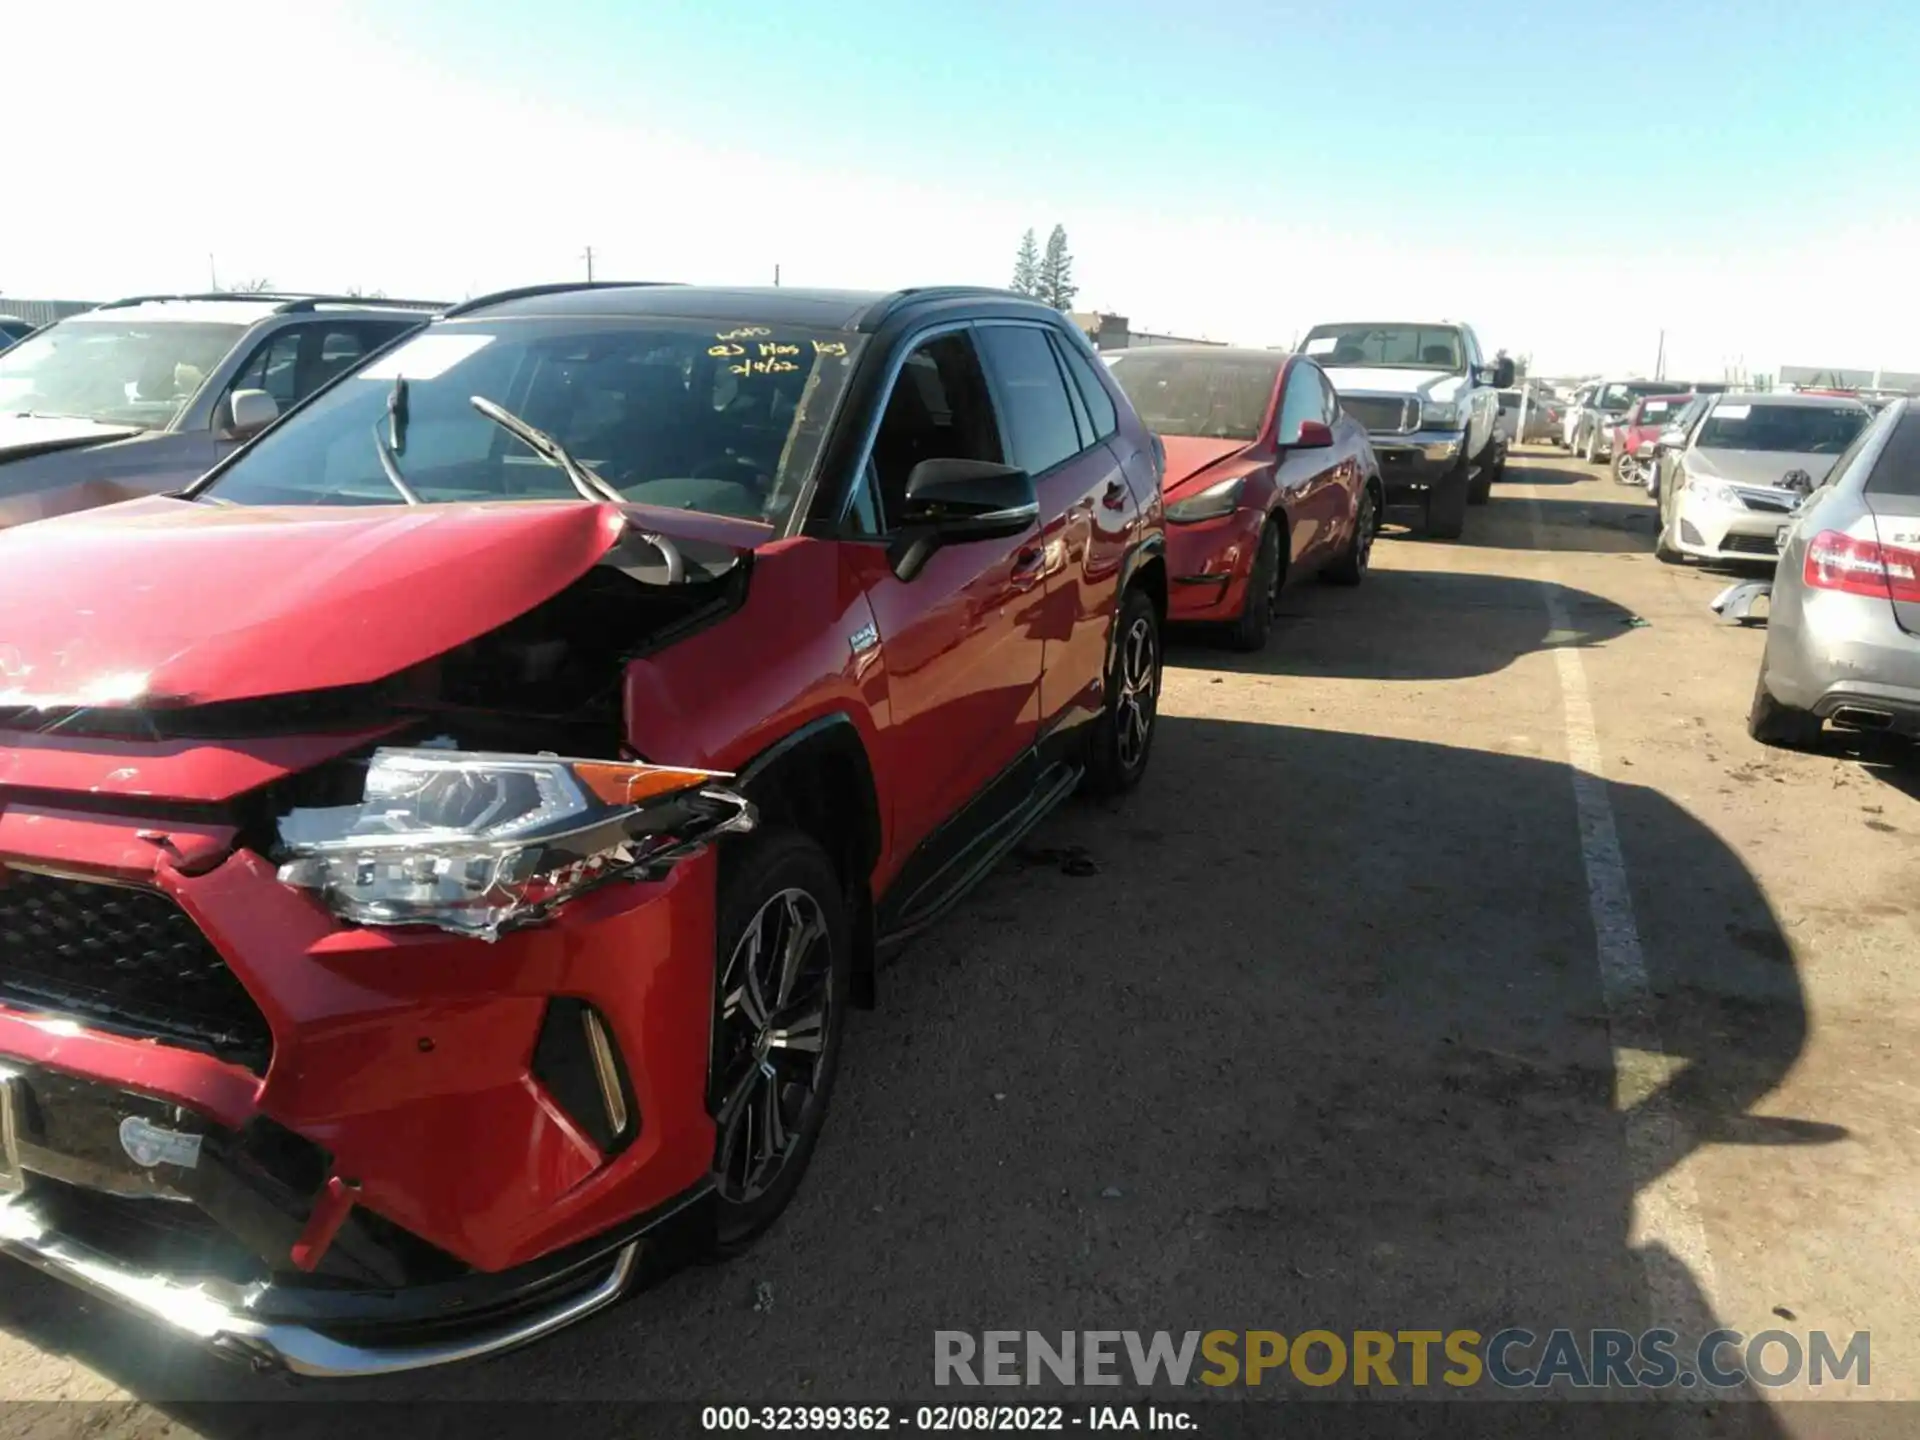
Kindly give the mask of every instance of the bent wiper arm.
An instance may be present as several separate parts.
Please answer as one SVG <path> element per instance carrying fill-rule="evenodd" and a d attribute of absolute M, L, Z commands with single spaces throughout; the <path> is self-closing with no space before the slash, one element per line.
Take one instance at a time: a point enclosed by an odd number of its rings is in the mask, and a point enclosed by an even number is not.
<path fill-rule="evenodd" d="M 584 499 L 595 502 L 606 501 L 625 505 L 626 497 L 582 464 L 556 439 L 488 399 L 477 395 L 469 398 L 473 408 L 519 439 L 543 458 L 563 471 Z"/>
<path fill-rule="evenodd" d="M 422 499 L 406 480 L 385 440 L 379 433 L 379 425 L 375 424 L 373 440 L 378 460 L 387 479 L 408 505 L 418 505 L 423 503 Z"/>

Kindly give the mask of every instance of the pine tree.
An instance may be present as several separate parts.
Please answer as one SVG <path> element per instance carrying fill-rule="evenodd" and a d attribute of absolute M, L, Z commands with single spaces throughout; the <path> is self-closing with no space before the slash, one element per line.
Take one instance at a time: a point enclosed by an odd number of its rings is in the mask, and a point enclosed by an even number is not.
<path fill-rule="evenodd" d="M 1039 279 L 1039 254 L 1034 230 L 1029 228 L 1022 237 L 1015 261 L 1011 289 L 1022 295 L 1033 296 L 1038 293 Z"/>
<path fill-rule="evenodd" d="M 1063 226 L 1057 223 L 1051 231 L 1038 272 L 1037 298 L 1063 312 L 1070 310 L 1078 289 L 1072 282 L 1072 259 L 1067 247 L 1067 237 Z"/>

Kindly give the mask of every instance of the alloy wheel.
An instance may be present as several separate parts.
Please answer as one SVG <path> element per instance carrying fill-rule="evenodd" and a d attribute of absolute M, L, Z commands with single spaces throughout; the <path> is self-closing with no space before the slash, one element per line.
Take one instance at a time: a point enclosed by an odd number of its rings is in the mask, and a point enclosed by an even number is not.
<path fill-rule="evenodd" d="M 1356 569 L 1364 572 L 1368 567 L 1378 525 L 1377 508 L 1371 490 L 1363 490 L 1360 511 L 1356 521 L 1358 527 L 1355 544 Z"/>
<path fill-rule="evenodd" d="M 721 974 L 721 1100 L 715 1117 L 720 1136 L 715 1167 L 717 1188 L 725 1200 L 742 1205 L 759 1197 L 775 1182 L 798 1143 L 818 1097 L 832 1006 L 832 940 L 819 902 L 803 889 L 787 888 L 769 897 L 753 915 Z"/>
<path fill-rule="evenodd" d="M 1152 622 L 1146 615 L 1138 615 L 1133 621 L 1122 640 L 1120 666 L 1120 685 L 1115 707 L 1115 735 L 1118 757 L 1124 769 L 1131 771 L 1145 755 L 1157 703 L 1156 641 Z"/>

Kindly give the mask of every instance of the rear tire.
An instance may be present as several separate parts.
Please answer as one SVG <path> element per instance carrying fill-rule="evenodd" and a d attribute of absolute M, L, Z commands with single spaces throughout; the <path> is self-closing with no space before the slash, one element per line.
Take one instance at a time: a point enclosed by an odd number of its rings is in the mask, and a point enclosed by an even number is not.
<path fill-rule="evenodd" d="M 774 1223 L 796 1194 L 824 1126 L 842 1046 L 852 966 L 852 938 L 843 901 L 844 883 L 818 842 L 797 830 L 760 831 L 722 854 L 716 913 L 716 1005 L 712 1043 L 713 1105 L 716 1121 L 714 1224 L 711 1247 L 716 1259 L 743 1252 Z M 783 963 L 789 941 L 799 946 L 790 967 Z"/>
<path fill-rule="evenodd" d="M 1091 727 L 1084 788 L 1096 796 L 1113 796 L 1134 788 L 1144 774 L 1157 724 L 1157 704 L 1161 680 L 1161 628 L 1157 611 L 1146 592 L 1136 584 L 1125 593 L 1115 619 L 1116 639 L 1106 684 L 1102 716 Z"/>
<path fill-rule="evenodd" d="M 1597 455 L 1596 432 L 1591 429 L 1587 433 L 1582 444 L 1581 455 L 1583 460 L 1589 464 L 1596 464 L 1600 463 Z"/>
<path fill-rule="evenodd" d="M 1749 714 L 1747 728 L 1752 739 L 1768 746 L 1806 751 L 1818 747 L 1823 731 L 1823 722 L 1815 714 L 1786 705 L 1774 698 L 1766 688 L 1763 663 Z"/>
<path fill-rule="evenodd" d="M 1644 484 L 1637 470 L 1636 462 L 1623 452 L 1613 457 L 1612 466 L 1613 479 L 1616 483 L 1624 485 Z"/>
<path fill-rule="evenodd" d="M 1270 518 L 1264 528 L 1248 582 L 1242 613 L 1231 628 L 1230 637 L 1234 649 L 1250 653 L 1264 650 L 1270 637 L 1284 571 L 1280 549 L 1280 526 Z"/>

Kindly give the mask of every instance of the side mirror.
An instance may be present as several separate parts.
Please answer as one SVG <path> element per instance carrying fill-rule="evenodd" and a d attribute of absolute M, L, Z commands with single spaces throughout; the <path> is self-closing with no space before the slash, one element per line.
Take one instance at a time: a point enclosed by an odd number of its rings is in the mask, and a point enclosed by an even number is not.
<path fill-rule="evenodd" d="M 1329 448 L 1335 443 L 1332 428 L 1324 422 L 1312 420 L 1305 420 L 1300 423 L 1296 437 L 1288 443 L 1290 448 L 1299 449 L 1310 449 Z"/>
<path fill-rule="evenodd" d="M 890 555 L 897 578 L 911 581 L 935 550 L 944 545 L 1016 537 L 1036 525 L 1039 509 L 1033 480 L 1024 470 L 990 462 L 955 459 L 931 459 L 918 463 L 908 476 L 899 527 L 900 535 Z"/>
<path fill-rule="evenodd" d="M 229 400 L 230 423 L 228 427 L 228 436 L 243 440 L 259 433 L 279 417 L 277 402 L 267 391 L 254 389 L 244 389 L 233 392 Z"/>
<path fill-rule="evenodd" d="M 1677 427 L 1673 427 L 1661 431 L 1657 438 L 1657 445 L 1663 449 L 1680 449 L 1685 447 L 1687 430 Z"/>
<path fill-rule="evenodd" d="M 1493 386 L 1503 389 L 1512 387 L 1516 378 L 1515 363 L 1511 357 L 1503 357 L 1498 360 L 1494 368 Z"/>

